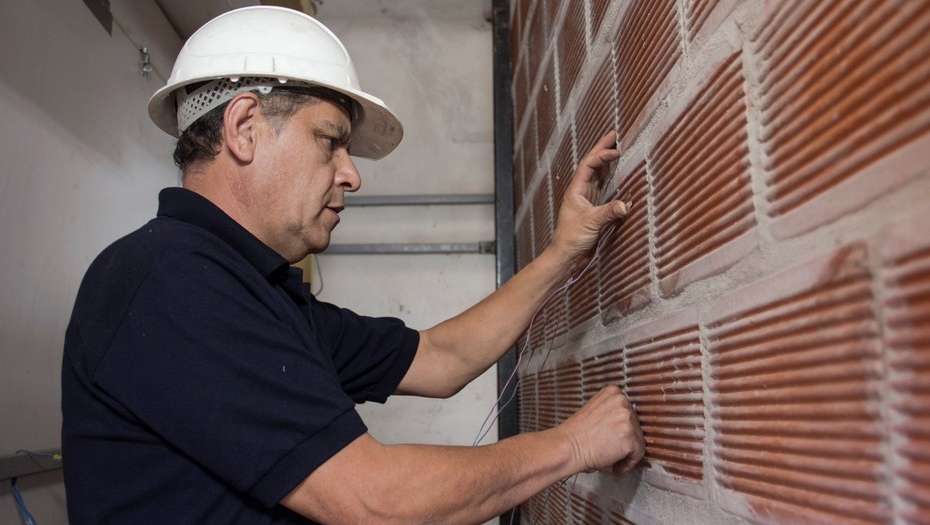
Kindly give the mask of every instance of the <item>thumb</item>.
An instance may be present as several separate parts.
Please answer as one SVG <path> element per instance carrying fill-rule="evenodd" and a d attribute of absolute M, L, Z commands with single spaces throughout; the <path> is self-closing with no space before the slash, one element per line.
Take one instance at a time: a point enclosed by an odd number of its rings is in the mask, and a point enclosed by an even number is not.
<path fill-rule="evenodd" d="M 628 214 L 628 208 L 626 204 L 619 200 L 615 200 L 597 207 L 597 212 L 599 227 L 624 217 Z"/>

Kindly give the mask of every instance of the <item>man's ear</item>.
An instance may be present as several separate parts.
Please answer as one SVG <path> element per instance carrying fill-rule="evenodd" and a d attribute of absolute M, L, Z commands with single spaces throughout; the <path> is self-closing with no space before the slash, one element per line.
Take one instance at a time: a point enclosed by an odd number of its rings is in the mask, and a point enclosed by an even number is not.
<path fill-rule="evenodd" d="M 228 148 L 232 156 L 243 165 L 253 162 L 256 148 L 258 118 L 260 113 L 260 101 L 255 94 L 247 92 L 238 95 L 229 102 L 224 112 L 224 120 L 222 128 L 222 137 L 224 145 Z"/>

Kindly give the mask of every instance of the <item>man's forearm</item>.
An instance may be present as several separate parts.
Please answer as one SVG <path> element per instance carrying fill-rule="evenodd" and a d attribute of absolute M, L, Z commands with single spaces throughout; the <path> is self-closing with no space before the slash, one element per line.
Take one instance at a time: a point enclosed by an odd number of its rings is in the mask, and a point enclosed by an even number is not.
<path fill-rule="evenodd" d="M 400 522 L 453 524 L 481 523 L 519 504 L 549 485 L 578 471 L 570 441 L 561 435 L 557 428 L 548 431 L 524 434 L 490 445 L 476 448 L 411 445 L 389 445 L 387 457 L 395 471 L 390 482 L 394 496 L 387 497 L 393 512 L 400 513 Z"/>
<path fill-rule="evenodd" d="M 563 281 L 568 271 L 570 259 L 551 246 L 503 286 L 480 302 L 459 315 L 437 325 L 423 333 L 432 351 L 444 354 L 446 361 L 455 364 L 447 370 L 446 378 L 456 390 L 467 384 L 498 360 L 514 343 L 527 327 L 533 315 L 553 289 Z"/>

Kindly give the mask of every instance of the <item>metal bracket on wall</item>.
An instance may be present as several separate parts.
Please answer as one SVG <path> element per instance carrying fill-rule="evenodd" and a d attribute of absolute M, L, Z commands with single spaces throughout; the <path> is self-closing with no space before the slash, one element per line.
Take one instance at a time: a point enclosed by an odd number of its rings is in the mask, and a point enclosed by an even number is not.
<path fill-rule="evenodd" d="M 419 194 L 415 195 L 392 195 L 370 196 L 345 196 L 346 206 L 353 207 L 386 206 L 408 206 L 431 205 L 491 205 L 495 203 L 494 194 Z"/>
<path fill-rule="evenodd" d="M 374 243 L 352 244 L 332 244 L 323 254 L 328 255 L 380 255 L 397 254 L 406 255 L 429 254 L 496 254 L 496 241 L 481 241 L 469 243 Z"/>
<path fill-rule="evenodd" d="M 0 480 L 6 480 L 23 476 L 61 469 L 62 467 L 61 454 L 59 449 L 44 449 L 46 450 L 28 451 L 24 450 L 12 455 L 0 456 Z"/>

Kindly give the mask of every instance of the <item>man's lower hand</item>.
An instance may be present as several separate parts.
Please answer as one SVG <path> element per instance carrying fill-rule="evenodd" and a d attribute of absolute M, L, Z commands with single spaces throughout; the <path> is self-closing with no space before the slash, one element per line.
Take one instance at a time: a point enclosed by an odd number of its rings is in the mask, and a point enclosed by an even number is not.
<path fill-rule="evenodd" d="M 558 428 L 571 441 L 574 457 L 579 471 L 591 472 L 597 470 L 622 474 L 632 469 L 642 459 L 645 450 L 642 433 L 635 414 L 630 403 L 618 386 L 610 385 L 598 392 L 587 404 L 561 424 Z"/>

